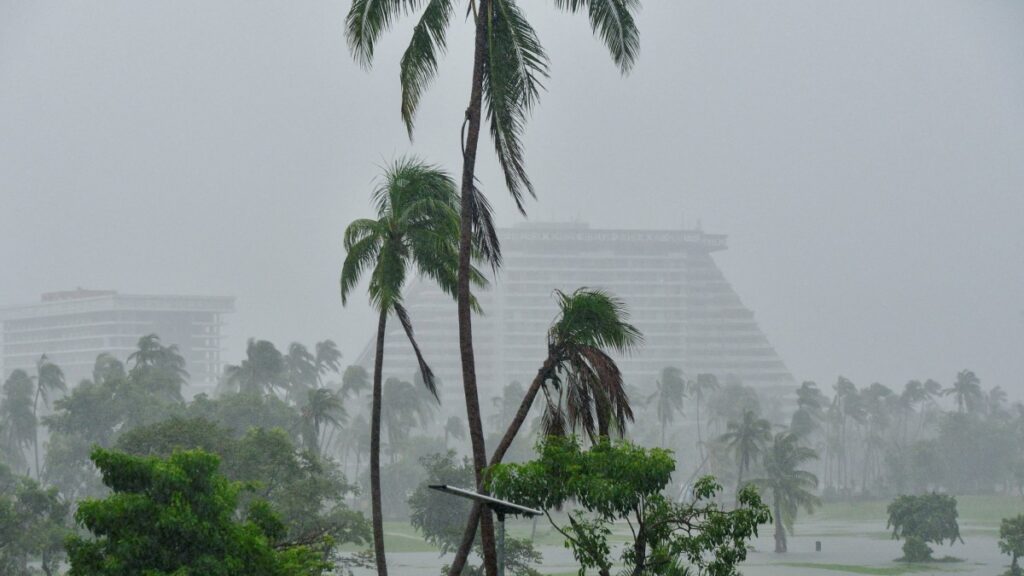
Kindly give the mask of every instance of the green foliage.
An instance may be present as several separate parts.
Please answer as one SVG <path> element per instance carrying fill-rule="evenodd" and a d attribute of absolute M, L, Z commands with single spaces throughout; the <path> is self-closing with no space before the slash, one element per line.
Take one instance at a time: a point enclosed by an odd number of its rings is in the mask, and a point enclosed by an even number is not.
<path fill-rule="evenodd" d="M 9 576 L 26 576 L 32 573 L 28 568 L 30 560 L 37 560 L 46 574 L 56 574 L 58 565 L 63 555 L 63 543 L 70 531 L 68 527 L 69 505 L 59 495 L 56 488 L 42 488 L 35 480 L 14 475 L 4 464 L 0 462 L 0 573 Z"/>
<path fill-rule="evenodd" d="M 757 534 L 757 526 L 770 520 L 770 515 L 754 488 L 742 490 L 735 510 L 723 511 L 714 500 L 722 488 L 710 477 L 703 478 L 695 485 L 693 503 L 674 503 L 663 494 L 676 465 L 668 452 L 660 449 L 643 449 L 627 442 L 613 443 L 605 439 L 585 452 L 575 438 L 550 437 L 539 447 L 540 459 L 522 464 L 501 464 L 492 469 L 491 489 L 499 497 L 545 510 L 560 507 L 572 500 L 580 508 L 569 512 L 569 526 L 553 525 L 565 538 L 581 567 L 580 575 L 590 568 L 606 574 L 614 564 L 609 540 L 612 524 L 628 519 L 636 539 L 626 545 L 619 559 L 634 574 L 675 574 L 687 568 L 701 573 L 720 575 L 736 574 L 736 566 L 746 558 L 746 542 Z"/>
<path fill-rule="evenodd" d="M 37 419 L 33 406 L 34 385 L 30 376 L 24 370 L 13 370 L 3 385 L 3 399 L 0 403 L 0 452 L 8 463 L 18 471 L 27 469 L 27 462 L 25 458 L 25 450 L 33 445 L 37 423 Z"/>
<path fill-rule="evenodd" d="M 1011 564 L 1009 574 L 1012 576 L 1020 576 L 1022 572 L 1018 561 L 1021 556 L 1024 556 L 1024 515 L 1019 515 L 1014 517 L 1002 519 L 999 534 L 999 547 L 1002 553 L 1006 554 L 1011 556 Z"/>
<path fill-rule="evenodd" d="M 926 544 L 931 543 L 942 544 L 947 539 L 951 545 L 957 540 L 962 541 L 957 520 L 956 498 L 949 495 L 931 493 L 922 495 L 903 495 L 898 497 L 889 504 L 887 511 L 889 516 L 887 527 L 892 529 L 892 537 L 896 539 L 905 538 L 904 551 L 906 561 L 923 561 L 931 558 L 931 550 Z"/>
<path fill-rule="evenodd" d="M 91 455 L 112 495 L 102 500 L 91 499 L 81 502 L 75 516 L 77 522 L 92 534 L 92 538 L 71 537 L 67 544 L 72 576 L 92 576 L 136 574 L 168 575 L 199 574 L 214 576 L 224 575 L 311 576 L 325 573 L 329 566 L 318 553 L 305 546 L 281 545 L 271 511 L 261 506 L 254 507 L 252 518 L 240 521 L 235 518 L 240 486 L 230 482 L 218 472 L 218 457 L 199 451 L 178 452 L 165 460 L 153 457 L 139 457 L 97 448 Z"/>

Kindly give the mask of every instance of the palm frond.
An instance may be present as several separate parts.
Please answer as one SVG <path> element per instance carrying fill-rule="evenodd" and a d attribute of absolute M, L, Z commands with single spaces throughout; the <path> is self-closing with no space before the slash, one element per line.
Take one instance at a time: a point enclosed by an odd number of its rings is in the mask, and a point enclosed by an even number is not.
<path fill-rule="evenodd" d="M 347 247 L 347 253 L 340 278 L 340 293 L 343 304 L 346 304 L 349 293 L 358 283 L 362 273 L 373 265 L 380 251 L 382 239 L 378 236 L 365 236 L 353 244 Z"/>
<path fill-rule="evenodd" d="M 369 68 L 372 64 L 376 43 L 383 32 L 390 28 L 401 13 L 413 9 L 419 4 L 419 0 L 353 0 L 352 4 L 346 19 L 346 37 L 350 50 L 359 63 L 365 68 Z"/>
<path fill-rule="evenodd" d="M 487 198 L 478 187 L 473 185 L 469 201 L 475 249 L 479 252 L 480 259 L 490 264 L 493 272 L 502 266 L 502 258 L 500 242 L 494 220 L 492 207 Z"/>
<path fill-rule="evenodd" d="M 421 378 L 422 378 L 424 385 L 439 403 L 440 401 L 436 386 L 436 381 L 432 370 L 426 362 L 415 339 L 411 320 L 404 306 L 400 303 L 396 302 L 394 305 L 394 310 L 408 338 L 416 356 Z"/>
<path fill-rule="evenodd" d="M 521 140 L 527 118 L 543 87 L 540 80 L 547 77 L 547 57 L 534 30 L 513 0 L 494 0 L 488 7 L 488 48 L 484 68 L 483 88 L 492 137 L 508 190 L 520 211 L 524 213 L 523 198 L 524 192 L 535 197 L 535 191 L 526 171 L 523 146 Z"/>
<path fill-rule="evenodd" d="M 454 11 L 453 0 L 430 0 L 413 32 L 410 43 L 402 57 L 400 65 L 400 76 L 402 91 L 401 113 L 411 140 L 415 115 L 421 96 L 436 75 L 438 63 L 438 56 L 446 51 L 446 32 Z"/>
<path fill-rule="evenodd" d="M 631 70 L 639 55 L 639 33 L 635 20 L 635 14 L 640 8 L 640 0 L 555 0 L 554 4 L 558 8 L 575 13 L 587 7 L 592 30 L 604 41 L 614 61 L 619 67 L 624 75 Z"/>

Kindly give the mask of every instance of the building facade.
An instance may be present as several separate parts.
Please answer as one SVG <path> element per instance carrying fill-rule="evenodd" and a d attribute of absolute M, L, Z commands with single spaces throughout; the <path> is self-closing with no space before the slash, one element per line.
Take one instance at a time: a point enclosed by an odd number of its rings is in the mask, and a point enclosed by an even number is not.
<path fill-rule="evenodd" d="M 792 388 L 794 378 L 712 258 L 715 252 L 726 249 L 726 236 L 694 230 L 595 230 L 584 224 L 525 224 L 501 231 L 504 266 L 489 289 L 476 292 L 484 313 L 476 318 L 473 328 L 481 404 L 486 409 L 509 381 L 530 382 L 546 354 L 546 332 L 557 312 L 554 289 L 568 292 L 580 287 L 601 288 L 625 301 L 632 321 L 643 333 L 645 342 L 633 355 L 617 359 L 628 384 L 650 391 L 663 367 L 680 367 L 689 378 L 701 373 L 713 373 L 721 380 L 735 379 L 757 388 Z M 423 354 L 441 380 L 445 409 L 463 408 L 456 304 L 430 282 L 417 282 L 406 294 L 407 305 Z M 416 372 L 416 363 L 401 327 L 392 321 L 385 342 L 385 373 L 408 380 Z M 359 363 L 372 370 L 374 346 L 372 338 Z"/>
<path fill-rule="evenodd" d="M 63 369 L 69 387 L 91 376 L 96 357 L 106 351 L 124 362 L 134 350 L 140 337 L 156 333 L 164 345 L 176 345 L 186 361 L 186 368 L 190 374 L 191 392 L 212 390 L 222 370 L 221 344 L 224 315 L 234 311 L 234 297 L 130 295 L 108 291 L 78 290 L 43 294 L 39 303 L 0 309 L 0 320 L 3 324 L 3 377 L 16 369 L 24 369 L 32 373 L 39 358 L 44 354 Z"/>

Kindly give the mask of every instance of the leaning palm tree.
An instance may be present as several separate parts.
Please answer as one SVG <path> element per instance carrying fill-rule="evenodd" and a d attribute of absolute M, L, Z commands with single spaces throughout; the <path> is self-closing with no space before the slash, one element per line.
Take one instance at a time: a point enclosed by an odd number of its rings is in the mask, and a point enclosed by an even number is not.
<path fill-rule="evenodd" d="M 328 339 L 316 343 L 314 353 L 314 365 L 317 376 L 318 385 L 322 385 L 322 377 L 329 372 L 338 373 L 340 369 L 342 354 L 333 340 Z"/>
<path fill-rule="evenodd" d="M 143 384 L 152 392 L 169 401 L 182 402 L 181 388 L 188 383 L 189 374 L 186 369 L 186 362 L 177 345 L 163 345 L 159 336 L 150 334 L 140 338 L 135 352 L 130 355 L 127 360 L 132 365 L 130 373 L 134 380 Z"/>
<path fill-rule="evenodd" d="M 661 372 L 660 376 L 656 382 L 656 391 L 648 397 L 648 402 L 654 402 L 659 423 L 661 427 L 661 448 L 665 447 L 666 427 L 673 422 L 675 413 L 681 413 L 686 392 L 686 385 L 681 369 L 674 367 L 664 367 Z"/>
<path fill-rule="evenodd" d="M 471 322 L 471 259 L 475 249 L 473 237 L 484 237 L 492 255 L 498 256 L 498 245 L 484 207 L 485 201 L 477 187 L 476 160 L 484 109 L 507 190 L 522 212 L 524 194 L 535 194 L 526 170 L 522 137 L 528 117 L 539 96 L 548 73 L 548 58 L 535 32 L 515 0 L 467 0 L 465 14 L 473 16 L 475 39 L 469 103 L 463 120 L 461 149 L 463 162 L 461 188 L 458 275 L 458 312 L 462 374 L 477 485 L 483 487 L 483 473 L 487 461 L 476 379 Z M 440 57 L 447 49 L 447 34 L 458 10 L 456 0 L 353 0 L 346 22 L 346 34 L 352 54 L 367 68 L 371 65 L 379 38 L 399 17 L 423 8 L 399 67 L 402 90 L 401 116 L 411 137 L 419 101 L 436 74 Z M 639 36 L 634 16 L 640 7 L 640 0 L 555 0 L 554 7 L 572 13 L 588 12 L 591 28 L 602 38 L 623 75 L 631 70 L 639 54 Z M 491 576 L 497 571 L 493 529 L 490 514 L 485 514 L 482 538 L 486 571 Z M 465 566 L 452 564 L 450 574 L 459 575 Z"/>
<path fill-rule="evenodd" d="M 0 449 L 6 456 L 8 462 L 16 472 L 23 473 L 28 466 L 25 456 L 25 450 L 35 442 L 38 422 L 33 407 L 34 384 L 31 376 L 23 370 L 15 369 L 3 384 L 4 399 L 0 404 L 0 437 L 3 443 Z"/>
<path fill-rule="evenodd" d="M 815 506 L 821 503 L 812 491 L 817 488 L 818 480 L 815 474 L 799 468 L 805 463 L 818 458 L 817 453 L 811 448 L 801 445 L 799 435 L 784 431 L 776 434 L 763 459 L 764 476 L 750 481 L 771 494 L 775 529 L 775 553 L 783 553 L 787 552 L 786 530 L 792 533 L 794 520 L 801 506 L 808 513 L 812 513 Z"/>
<path fill-rule="evenodd" d="M 980 380 L 971 370 L 962 370 L 957 375 L 956 380 L 951 387 L 944 390 L 942 394 L 954 396 L 958 409 L 958 413 L 971 412 L 976 411 L 981 404 L 984 398 L 980 385 Z"/>
<path fill-rule="evenodd" d="M 764 450 L 764 446 L 771 438 L 770 430 L 771 426 L 767 420 L 760 418 L 752 410 L 747 410 L 740 421 L 730 421 L 727 425 L 727 431 L 719 438 L 734 456 L 738 469 L 736 494 L 743 488 L 743 477 L 750 469 Z"/>
<path fill-rule="evenodd" d="M 628 313 L 622 301 L 601 290 L 582 288 L 568 294 L 556 290 L 560 311 L 548 332 L 547 343 L 548 354 L 533 380 L 489 462 L 489 467 L 500 463 L 526 420 L 536 398 L 543 391 L 546 400 L 544 413 L 541 419 L 541 431 L 546 434 L 562 434 L 579 427 L 593 439 L 609 435 L 613 423 L 621 431 L 633 416 L 619 367 L 608 353 L 628 354 L 643 341 L 640 331 L 628 322 Z M 474 542 L 477 524 L 481 519 L 481 508 L 474 504 L 460 544 L 452 565 L 464 565 Z M 553 397 L 569 399 L 567 403 L 556 402 Z"/>
<path fill-rule="evenodd" d="M 284 363 L 285 379 L 287 383 L 286 393 L 289 398 L 297 403 L 305 400 L 309 392 L 319 386 L 319 373 L 315 357 L 304 344 L 292 342 L 283 357 Z"/>
<path fill-rule="evenodd" d="M 380 443 L 383 378 L 384 344 L 388 318 L 393 315 L 399 320 L 415 353 L 424 385 L 437 398 L 434 375 L 424 359 L 414 335 L 411 320 L 404 306 L 402 293 L 410 273 L 416 272 L 438 283 L 445 292 L 454 295 L 456 288 L 458 221 L 458 198 L 453 180 L 443 170 L 413 158 L 399 160 L 389 167 L 373 195 L 378 218 L 356 220 L 347 227 L 343 240 L 347 253 L 339 282 L 343 305 L 364 273 L 369 273 L 369 299 L 379 316 L 376 343 L 371 405 L 371 498 L 375 556 L 378 575 L 387 575 L 384 546 L 380 480 Z M 477 272 L 474 277 L 482 283 L 482 276 Z"/>
<path fill-rule="evenodd" d="M 287 378 L 287 369 L 284 356 L 271 342 L 264 340 L 257 340 L 250 338 L 247 343 L 246 356 L 239 365 L 229 365 L 225 369 L 223 382 L 228 390 L 254 394 L 272 393 L 275 388 L 284 386 Z"/>
<path fill-rule="evenodd" d="M 33 417 L 37 423 L 39 419 L 38 411 L 40 399 L 45 407 L 49 408 L 49 395 L 56 392 L 67 392 L 64 374 L 61 368 L 50 361 L 44 353 L 37 362 L 37 374 L 35 380 L 35 397 L 33 405 Z M 34 449 L 36 479 L 40 480 L 38 426 L 35 426 L 33 439 Z"/>
<path fill-rule="evenodd" d="M 451 416 L 446 421 L 444 427 L 444 442 L 445 450 L 448 451 L 449 441 L 449 437 L 459 440 L 464 440 L 466 436 L 464 422 L 457 416 Z"/>
<path fill-rule="evenodd" d="M 359 365 L 349 365 L 342 375 L 342 381 L 340 391 L 345 400 L 352 395 L 358 395 L 370 387 L 370 378 L 365 368 Z"/>

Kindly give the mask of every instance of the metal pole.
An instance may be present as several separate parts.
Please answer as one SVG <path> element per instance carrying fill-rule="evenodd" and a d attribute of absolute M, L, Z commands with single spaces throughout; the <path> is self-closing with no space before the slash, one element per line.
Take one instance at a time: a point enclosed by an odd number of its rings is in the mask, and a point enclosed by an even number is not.
<path fill-rule="evenodd" d="M 499 524 L 498 529 L 498 540 L 497 563 L 497 576 L 505 576 L 505 515 L 501 513 L 497 514 Z"/>

